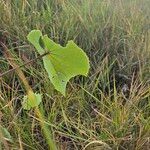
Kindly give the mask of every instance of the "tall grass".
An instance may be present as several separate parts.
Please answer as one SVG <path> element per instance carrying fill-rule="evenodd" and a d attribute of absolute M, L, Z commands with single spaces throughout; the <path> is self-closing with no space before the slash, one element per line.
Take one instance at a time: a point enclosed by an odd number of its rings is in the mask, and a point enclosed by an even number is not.
<path fill-rule="evenodd" d="M 64 150 L 75 149 L 83 149 L 86 145 L 92 141 L 102 141 L 108 144 L 113 149 L 123 150 L 128 149 L 139 150 L 143 149 L 148 150 L 149 148 L 150 129 L 149 78 L 150 67 L 149 63 L 150 57 L 150 36 L 149 32 L 150 22 L 149 14 L 150 0 L 132 0 L 60 0 L 22 0 L 18 1 L 0 0 L 0 19 L 1 23 L 0 28 L 1 35 L 0 40 L 6 39 L 6 43 L 15 57 L 18 64 L 21 64 L 37 55 L 34 51 L 33 47 L 29 46 L 26 40 L 26 35 L 33 29 L 40 29 L 55 41 L 63 45 L 67 44 L 67 41 L 72 39 L 87 52 L 90 58 L 91 70 L 88 78 L 77 77 L 69 83 L 68 88 L 67 97 L 65 98 L 55 91 L 49 81 L 47 74 L 43 68 L 40 60 L 34 64 L 22 68 L 26 75 L 33 89 L 45 94 L 41 109 L 45 117 L 46 123 L 51 130 L 58 148 Z M 1 125 L 7 128 L 15 141 L 12 143 L 6 142 L 11 149 L 37 149 L 41 150 L 47 149 L 46 140 L 43 136 L 39 125 L 39 121 L 32 111 L 28 112 L 22 110 L 21 105 L 22 98 L 24 94 L 24 90 L 20 81 L 14 73 L 12 73 L 0 78 L 0 111 L 3 115 Z M 0 64 L 0 71 L 3 72 L 9 70 L 9 65 L 1 55 Z"/>

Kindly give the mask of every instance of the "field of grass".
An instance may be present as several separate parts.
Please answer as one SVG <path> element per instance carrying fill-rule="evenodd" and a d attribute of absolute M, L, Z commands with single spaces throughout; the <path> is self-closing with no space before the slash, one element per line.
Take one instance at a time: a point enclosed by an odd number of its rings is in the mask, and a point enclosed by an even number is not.
<path fill-rule="evenodd" d="M 34 48 L 27 40 L 27 34 L 34 29 L 38 29 L 58 43 L 65 45 L 68 40 L 72 40 L 88 54 L 90 61 L 90 71 L 88 77 L 78 76 L 71 80 L 67 87 L 67 96 L 64 97 L 54 89 L 48 78 L 48 74 L 43 67 L 42 60 L 40 59 L 21 68 L 28 80 L 33 90 L 39 93 L 44 93 L 42 104 L 40 106 L 40 110 L 47 126 L 51 132 L 51 136 L 53 140 L 54 149 L 64 150 L 149 150 L 150 148 L 150 14 L 150 0 L 19 0 L 0 0 L 0 42 L 5 44 L 19 66 L 39 56 Z M 25 94 L 25 88 L 15 72 L 11 72 L 1 76 L 1 74 L 12 68 L 3 55 L 3 49 L 0 44 L 0 150 L 47 150 L 50 144 L 43 134 L 43 130 L 40 126 L 40 121 L 35 114 L 35 110 L 27 111 L 22 109 L 21 103 Z M 8 132 L 4 131 L 6 128 Z"/>

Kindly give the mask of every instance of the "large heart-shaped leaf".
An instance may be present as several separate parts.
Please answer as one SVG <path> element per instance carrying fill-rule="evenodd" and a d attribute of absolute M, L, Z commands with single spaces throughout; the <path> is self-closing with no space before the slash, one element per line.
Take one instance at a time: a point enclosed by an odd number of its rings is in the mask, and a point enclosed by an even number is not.
<path fill-rule="evenodd" d="M 45 52 L 49 52 L 49 54 L 44 56 L 43 58 L 44 66 L 46 70 L 48 73 L 50 80 L 54 86 L 56 90 L 60 91 L 64 96 L 65 94 L 65 92 L 67 83 L 70 79 L 71 78 L 77 75 L 82 75 L 87 76 L 89 69 L 89 60 L 87 56 L 82 49 L 77 46 L 73 41 L 68 41 L 66 47 L 62 47 L 62 46 L 49 39 L 47 35 L 42 36 L 42 35 L 41 31 L 37 30 L 34 30 L 30 32 L 27 37 L 30 42 L 34 45 L 37 50 L 41 55 L 45 53 Z"/>

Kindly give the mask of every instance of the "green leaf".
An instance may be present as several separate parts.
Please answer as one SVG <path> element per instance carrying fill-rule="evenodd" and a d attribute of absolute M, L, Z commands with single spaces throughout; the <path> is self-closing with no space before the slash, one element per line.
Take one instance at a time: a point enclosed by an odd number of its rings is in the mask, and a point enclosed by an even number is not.
<path fill-rule="evenodd" d="M 65 92 L 67 83 L 71 78 L 76 76 L 78 75 L 82 75 L 87 76 L 89 69 L 89 60 L 87 56 L 82 49 L 77 46 L 73 41 L 68 41 L 66 47 L 62 47 L 62 46 L 49 39 L 47 35 L 42 36 L 42 33 L 38 30 L 32 30 L 27 37 L 29 41 L 33 44 L 39 53 L 42 54 L 48 51 L 51 53 L 43 57 L 44 66 L 46 70 L 48 73 L 50 80 L 54 86 L 56 90 L 57 90 L 63 94 L 65 97 Z M 43 47 L 42 45 L 44 45 L 45 49 L 41 48 Z M 43 40 L 41 45 L 41 40 Z"/>
<path fill-rule="evenodd" d="M 41 55 L 42 54 L 44 53 L 44 49 L 43 49 L 40 44 L 41 42 L 44 43 L 40 40 L 43 40 L 41 39 L 42 37 L 42 33 L 38 30 L 32 30 L 28 35 L 27 37 L 28 39 L 34 46 L 38 51 Z"/>
<path fill-rule="evenodd" d="M 5 128 L 1 126 L 0 127 L 0 131 L 2 135 L 5 139 L 6 140 L 10 142 L 13 142 L 12 138 L 8 130 Z"/>
<path fill-rule="evenodd" d="M 41 103 L 42 99 L 42 95 L 40 94 L 33 93 L 32 91 L 29 91 L 27 95 L 25 97 L 24 95 L 23 102 L 22 104 L 24 109 L 29 110 L 32 108 L 37 106 Z"/>

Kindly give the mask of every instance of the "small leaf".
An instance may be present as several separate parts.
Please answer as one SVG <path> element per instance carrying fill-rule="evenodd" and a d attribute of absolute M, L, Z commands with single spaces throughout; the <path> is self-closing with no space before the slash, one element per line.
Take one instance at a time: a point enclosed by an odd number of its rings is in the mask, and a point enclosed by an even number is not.
<path fill-rule="evenodd" d="M 65 97 L 65 92 L 67 83 L 71 78 L 76 76 L 78 75 L 82 75 L 87 76 L 89 69 L 89 60 L 87 56 L 82 49 L 77 46 L 73 41 L 68 41 L 68 45 L 67 43 L 66 47 L 62 47 L 61 45 L 57 44 L 53 41 L 46 36 L 48 35 L 46 35 L 42 37 L 44 44 L 45 48 L 50 52 L 50 54 L 43 57 L 44 66 L 46 70 L 48 73 L 50 80 L 54 86 L 56 90 L 57 90 L 63 94 Z M 27 37 L 28 39 L 35 47 L 40 54 L 44 53 L 45 51 L 40 45 L 39 41 L 42 35 L 42 33 L 38 30 L 32 30 Z"/>
<path fill-rule="evenodd" d="M 23 104 L 22 104 L 24 109 L 29 110 L 32 108 L 37 106 L 41 103 L 42 99 L 42 96 L 43 95 L 34 93 L 31 91 L 30 90 L 26 96 L 24 96 L 23 100 Z"/>
<path fill-rule="evenodd" d="M 8 130 L 5 128 L 1 126 L 0 127 L 0 131 L 2 135 L 5 139 L 6 140 L 10 142 L 13 142 L 12 138 Z"/>

